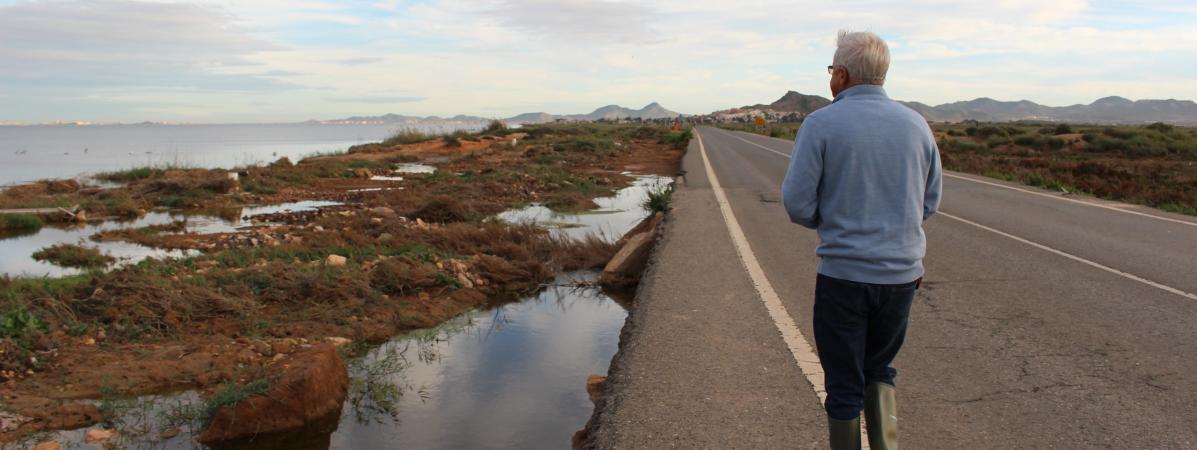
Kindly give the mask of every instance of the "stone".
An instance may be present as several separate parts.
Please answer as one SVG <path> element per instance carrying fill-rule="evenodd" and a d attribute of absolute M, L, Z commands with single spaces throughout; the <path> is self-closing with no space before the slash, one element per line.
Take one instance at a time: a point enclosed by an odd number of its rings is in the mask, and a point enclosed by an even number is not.
<path fill-rule="evenodd" d="M 384 223 L 384 222 L 382 218 L 374 217 L 375 218 L 371 218 L 371 224 L 374 225 L 380 225 Z"/>
<path fill-rule="evenodd" d="M 270 433 L 297 430 L 307 425 L 341 414 L 341 409 L 347 393 L 348 376 L 345 364 L 334 346 L 325 344 L 313 347 L 309 350 L 292 356 L 286 365 L 273 367 L 276 372 L 282 371 L 264 393 L 253 395 L 233 405 L 221 407 L 215 411 L 209 424 L 198 437 L 199 442 L 208 445 Z"/>
<path fill-rule="evenodd" d="M 639 281 L 640 275 L 647 264 L 655 234 L 644 232 L 631 237 L 608 263 L 600 276 L 600 283 L 605 286 L 616 287 L 624 287 L 632 285 Z"/>
<path fill-rule="evenodd" d="M 255 339 L 250 342 L 256 352 L 264 356 L 270 357 L 274 355 L 274 351 L 271 345 L 261 340 Z"/>
<path fill-rule="evenodd" d="M 352 340 L 347 338 L 341 337 L 332 337 L 328 337 L 324 340 L 335 347 L 341 347 L 348 344 L 352 342 Z"/>
<path fill-rule="evenodd" d="M 372 177 L 373 173 L 369 169 L 363 168 L 358 168 L 353 171 L 353 175 L 357 178 L 368 179 Z"/>
<path fill-rule="evenodd" d="M 326 264 L 330 266 L 339 267 L 347 265 L 347 258 L 343 256 L 337 255 L 329 255 L 326 259 Z"/>
<path fill-rule="evenodd" d="M 586 387 L 587 392 L 589 397 L 592 402 L 597 402 L 602 395 L 602 391 L 607 380 L 607 376 L 605 376 L 594 374 L 588 376 Z"/>
<path fill-rule="evenodd" d="M 393 235 L 389 233 L 383 233 L 378 236 L 377 240 L 383 243 L 391 241 L 395 238 Z"/>
<path fill-rule="evenodd" d="M 170 439 L 178 436 L 182 431 L 178 428 L 169 428 L 159 433 L 159 438 L 164 439 Z"/>
<path fill-rule="evenodd" d="M 459 273 L 456 278 L 461 287 L 469 289 L 474 287 L 473 282 L 463 273 Z"/>
<path fill-rule="evenodd" d="M 370 214 L 377 216 L 388 217 L 396 216 L 397 214 L 395 210 L 389 207 L 382 206 L 378 207 L 374 207 L 369 210 Z"/>
<path fill-rule="evenodd" d="M 88 431 L 85 436 L 85 442 L 90 444 L 95 443 L 103 443 L 108 441 L 115 437 L 116 431 L 96 428 Z"/>

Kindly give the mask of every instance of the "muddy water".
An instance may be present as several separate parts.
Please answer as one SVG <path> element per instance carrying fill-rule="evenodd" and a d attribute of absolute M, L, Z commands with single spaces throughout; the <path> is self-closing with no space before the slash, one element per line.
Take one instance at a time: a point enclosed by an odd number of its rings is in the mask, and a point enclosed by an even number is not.
<path fill-rule="evenodd" d="M 288 449 L 477 448 L 547 449 L 568 448 L 572 434 L 584 426 L 594 409 L 584 387 L 589 374 L 605 374 L 618 345 L 619 334 L 627 316 L 625 307 L 593 285 L 597 272 L 564 273 L 537 295 L 515 302 L 468 312 L 438 327 L 402 335 L 350 361 L 351 390 L 337 420 L 279 436 L 263 436 L 252 442 L 234 443 L 231 448 Z M 575 236 L 602 230 L 614 240 L 648 214 L 640 206 L 650 189 L 667 182 L 667 178 L 643 177 L 611 198 L 598 199 L 600 210 L 582 214 L 555 214 L 534 206 L 500 215 L 509 221 L 534 220 Z M 191 438 L 192 428 L 184 425 L 179 435 L 162 439 L 159 433 L 177 425 L 164 423 L 171 410 L 197 398 L 190 392 L 170 396 L 138 399 L 132 403 L 141 406 L 126 414 L 121 423 L 135 424 L 134 432 L 124 434 L 118 445 L 133 448 L 203 448 Z M 91 448 L 82 443 L 83 429 L 49 435 L 76 448 Z"/>
<path fill-rule="evenodd" d="M 315 201 L 305 201 L 284 204 L 230 209 L 215 215 L 185 215 L 175 212 L 151 212 L 140 218 L 129 221 L 108 220 L 67 227 L 45 227 L 35 233 L 8 235 L 0 234 L 0 262 L 0 276 L 25 277 L 56 277 L 81 273 L 79 269 L 66 268 L 33 259 L 32 254 L 45 247 L 60 244 L 76 244 L 95 248 L 118 259 L 118 264 L 134 263 L 149 257 L 161 258 L 188 256 L 193 252 L 161 250 L 127 242 L 94 242 L 90 238 L 99 232 L 166 224 L 181 220 L 187 221 L 186 232 L 206 234 L 211 233 L 230 232 L 250 224 L 244 217 L 287 211 L 301 211 L 339 204 L 335 202 Z"/>

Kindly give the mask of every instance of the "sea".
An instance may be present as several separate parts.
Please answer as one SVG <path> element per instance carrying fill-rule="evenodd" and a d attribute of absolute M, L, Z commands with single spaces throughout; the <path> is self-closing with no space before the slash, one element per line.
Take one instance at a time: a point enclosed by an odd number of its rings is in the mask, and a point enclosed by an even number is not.
<path fill-rule="evenodd" d="M 286 157 L 294 161 L 313 154 L 343 151 L 355 145 L 380 141 L 401 129 L 418 129 L 430 132 L 446 132 L 458 129 L 452 126 L 438 126 L 398 124 L 327 124 L 311 122 L 283 124 L 170 125 L 165 124 L 0 126 L 0 187 L 43 179 L 80 178 L 92 174 L 144 166 L 179 166 L 203 168 L 229 168 L 267 163 Z"/>

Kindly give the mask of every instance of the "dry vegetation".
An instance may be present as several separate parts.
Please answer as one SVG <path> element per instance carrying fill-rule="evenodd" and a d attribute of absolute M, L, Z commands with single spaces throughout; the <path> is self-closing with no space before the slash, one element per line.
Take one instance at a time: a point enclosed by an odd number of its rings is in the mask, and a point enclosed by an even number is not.
<path fill-rule="evenodd" d="M 244 373 L 269 363 L 295 342 L 334 336 L 375 343 L 406 330 L 434 325 L 477 305 L 515 299 L 535 291 L 559 271 L 601 267 L 615 251 L 614 244 L 598 238 L 567 240 L 534 226 L 511 224 L 488 219 L 504 209 L 535 202 L 570 211 L 592 208 L 594 199 L 627 185 L 624 171 L 674 175 L 688 136 L 661 128 L 606 125 L 529 126 L 514 133 L 499 126 L 476 134 L 456 135 L 457 145 L 440 138 L 403 138 L 404 143 L 362 145 L 346 153 L 240 169 L 237 181 L 221 170 L 139 169 L 103 176 L 123 184 L 110 189 L 50 187 L 58 182 L 39 182 L 0 193 L 0 201 L 11 207 L 79 204 L 89 216 L 138 215 L 153 207 L 199 209 L 302 199 L 339 200 L 346 204 L 314 212 L 274 214 L 270 224 L 222 235 L 180 234 L 182 223 L 108 233 L 99 239 L 125 239 L 156 246 L 204 250 L 199 256 L 174 260 L 150 260 L 105 272 L 99 270 L 62 278 L 0 279 L 0 392 L 10 409 L 41 420 L 39 427 L 80 426 L 51 420 L 62 409 L 62 399 L 97 398 L 103 390 L 123 395 L 192 387 L 214 388 L 227 381 L 243 381 Z M 405 174 L 403 182 L 370 180 L 372 175 L 387 174 L 397 162 L 432 161 L 440 169 L 432 174 Z M 66 247 L 47 250 L 47 256 L 98 257 Z M 360 190 L 402 186 L 402 190 Z"/>

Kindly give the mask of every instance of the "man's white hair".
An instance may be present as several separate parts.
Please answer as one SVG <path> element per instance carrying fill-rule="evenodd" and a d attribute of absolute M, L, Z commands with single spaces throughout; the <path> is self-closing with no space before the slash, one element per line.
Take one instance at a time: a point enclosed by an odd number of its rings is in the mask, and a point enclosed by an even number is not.
<path fill-rule="evenodd" d="M 840 29 L 837 40 L 837 48 L 833 60 L 833 65 L 841 66 L 847 70 L 850 80 L 870 84 L 880 85 L 884 84 L 890 61 L 889 50 L 884 40 L 872 32 L 852 32 Z"/>

